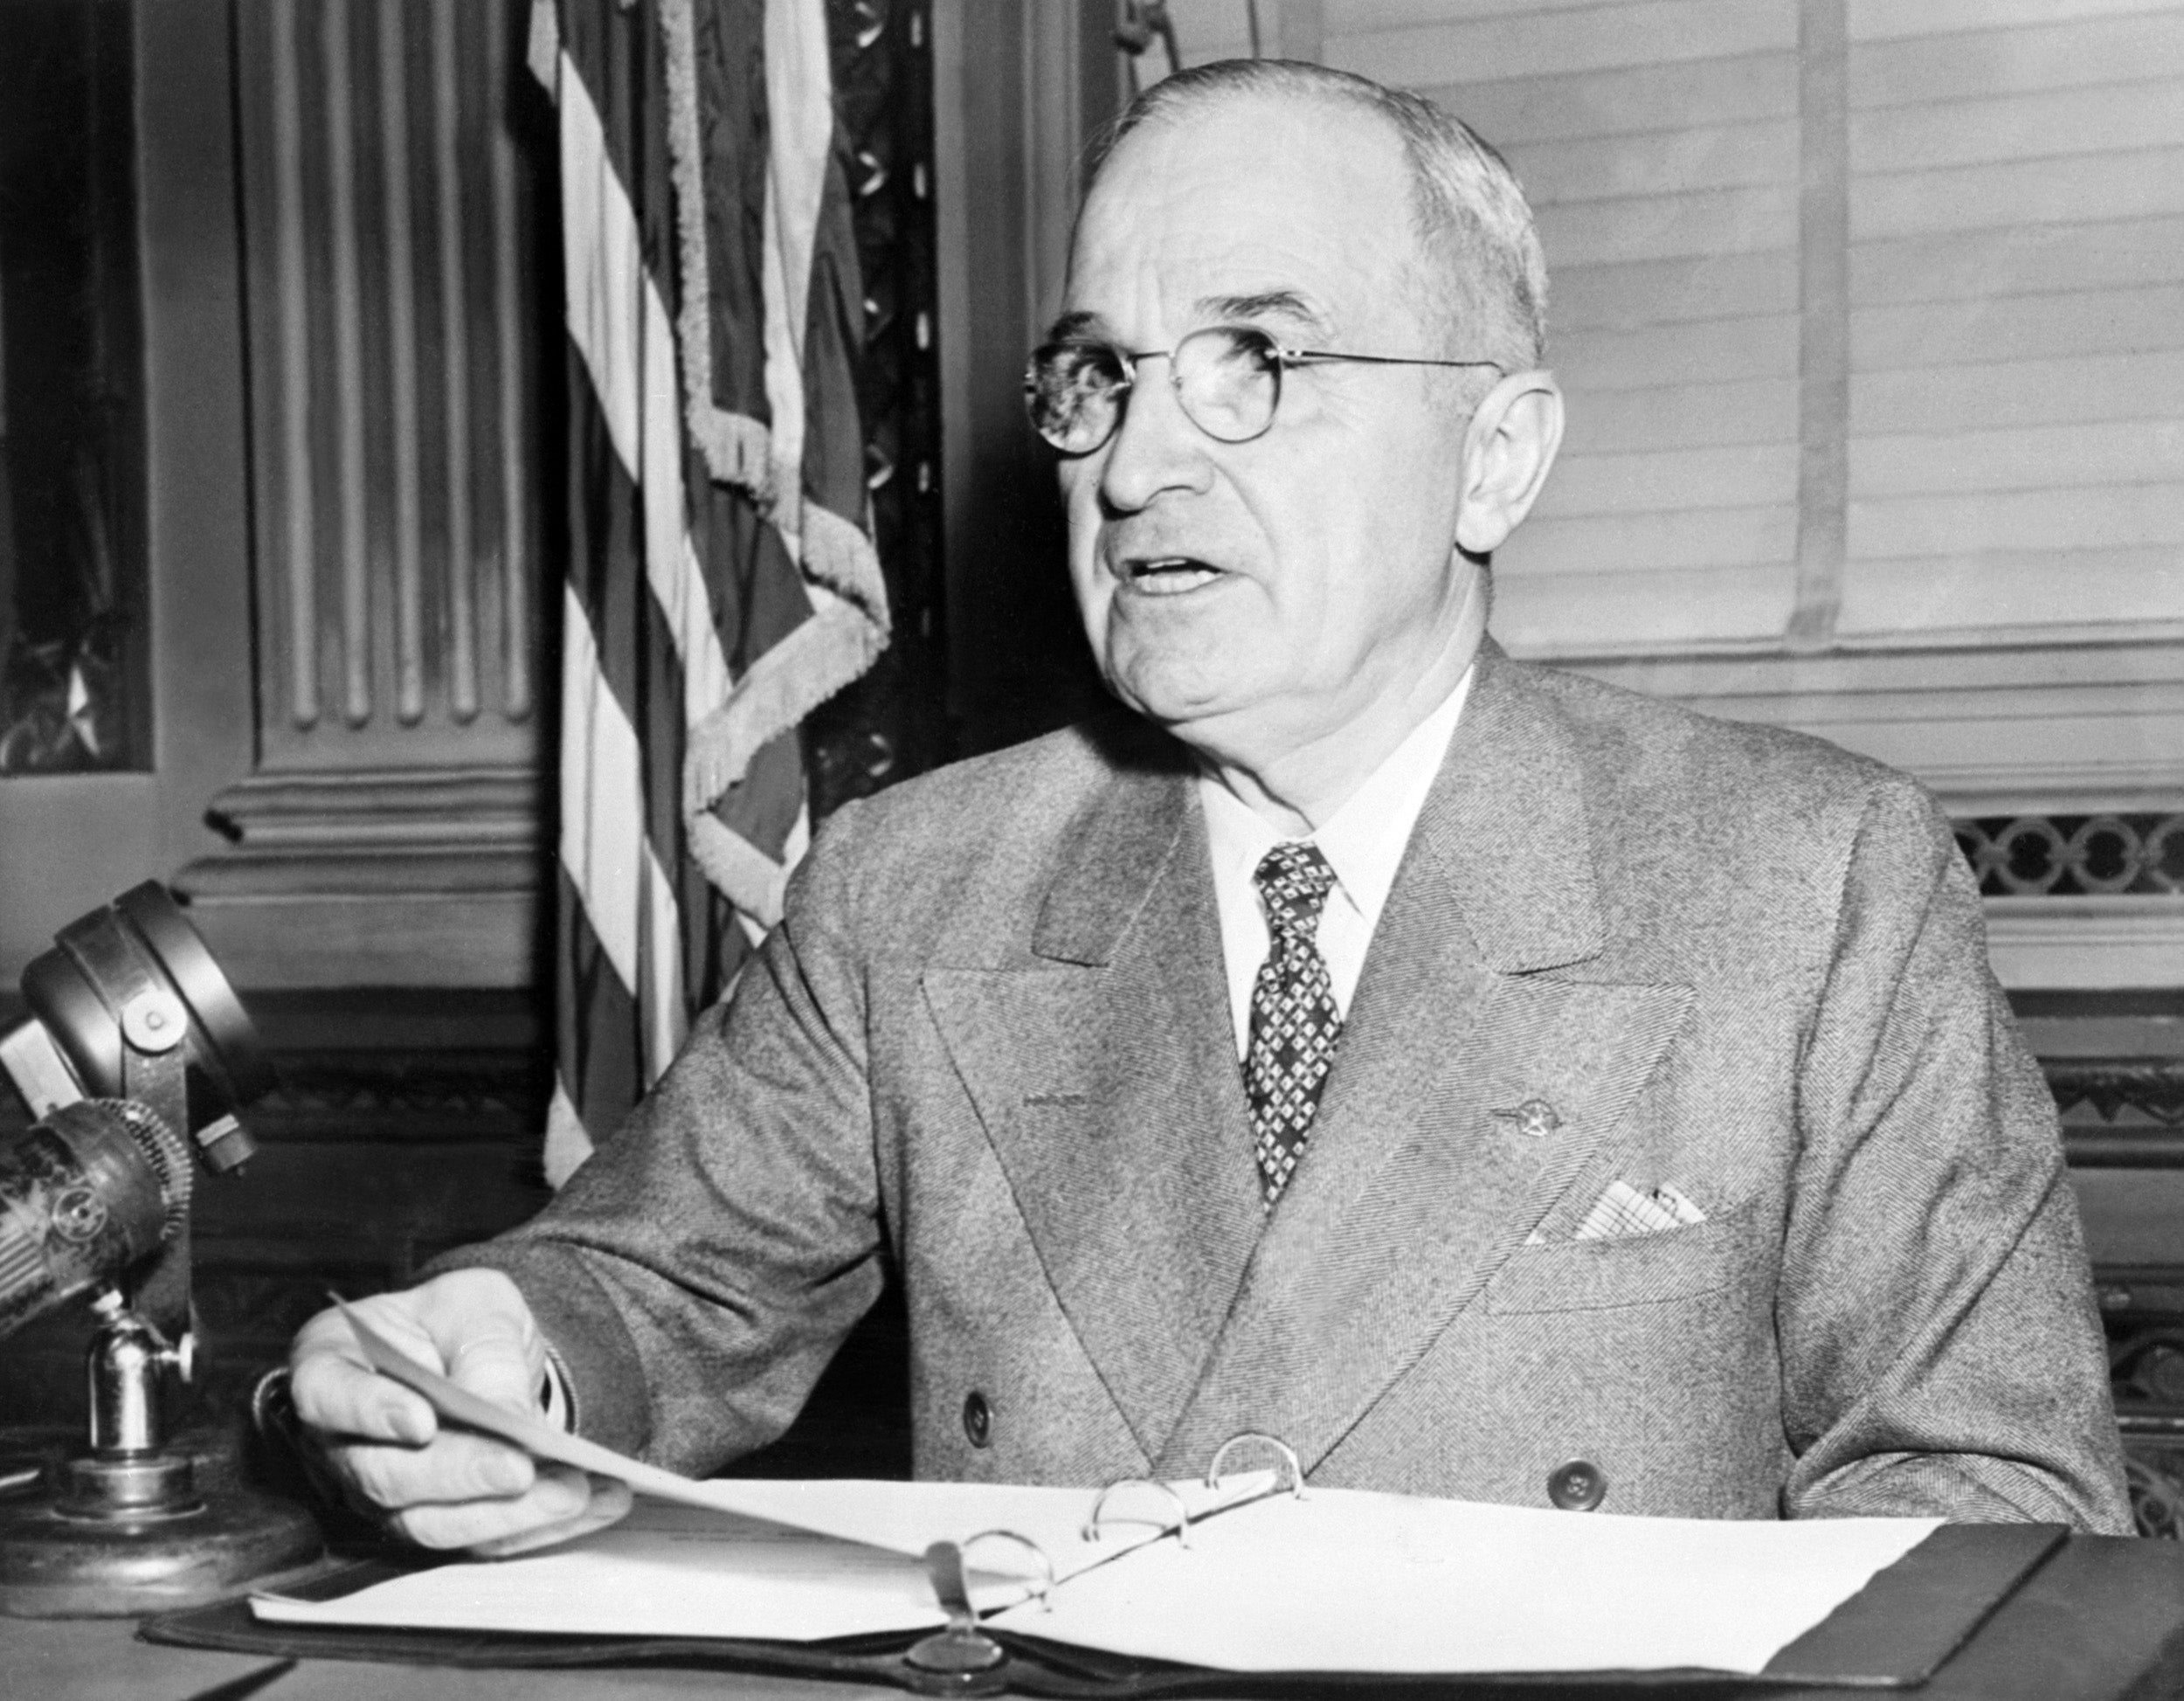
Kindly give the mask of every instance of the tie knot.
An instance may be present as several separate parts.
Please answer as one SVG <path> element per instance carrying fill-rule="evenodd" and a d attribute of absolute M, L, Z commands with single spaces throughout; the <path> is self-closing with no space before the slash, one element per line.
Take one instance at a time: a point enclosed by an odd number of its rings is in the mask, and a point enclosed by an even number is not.
<path fill-rule="evenodd" d="M 1270 924 L 1314 931 L 1322 909 L 1337 877 L 1317 847 L 1307 840 L 1280 843 L 1266 854 L 1254 870 L 1254 881 L 1261 893 Z"/>

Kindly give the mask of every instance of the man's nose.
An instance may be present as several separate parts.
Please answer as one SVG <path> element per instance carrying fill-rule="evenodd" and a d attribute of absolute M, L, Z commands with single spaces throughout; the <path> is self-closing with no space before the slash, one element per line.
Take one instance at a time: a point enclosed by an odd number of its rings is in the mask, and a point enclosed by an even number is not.
<path fill-rule="evenodd" d="M 1137 356 L 1134 378 L 1101 474 L 1100 489 L 1103 501 L 1115 511 L 1131 512 L 1144 508 L 1165 490 L 1205 490 L 1210 482 L 1211 464 L 1206 453 L 1213 441 L 1185 414 L 1171 380 L 1172 365 L 1165 354 Z"/>

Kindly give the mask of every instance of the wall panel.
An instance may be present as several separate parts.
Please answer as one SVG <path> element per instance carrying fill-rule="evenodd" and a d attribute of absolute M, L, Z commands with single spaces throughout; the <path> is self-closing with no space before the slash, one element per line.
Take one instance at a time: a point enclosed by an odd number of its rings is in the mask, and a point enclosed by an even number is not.
<path fill-rule="evenodd" d="M 249 394 L 258 730 L 253 772 L 213 805 L 234 847 L 192 865 L 181 878 L 231 972 L 256 985 L 427 983 L 522 985 L 532 978 L 542 871 L 539 709 L 543 349 L 553 347 L 552 255 L 541 247 L 535 144 L 549 106 L 522 66 L 522 0 L 243 0 L 233 10 Z"/>
<path fill-rule="evenodd" d="M 533 92 L 514 80 L 506 3 L 469 7 L 453 0 L 285 0 L 239 9 L 245 229 L 249 260 L 259 585 L 281 665 L 261 670 L 261 718 L 266 761 L 282 766 L 350 766 L 366 758 L 409 763 L 424 749 L 466 762 L 525 763 L 536 747 L 530 540 L 537 535 L 533 352 L 495 328 L 530 323 L 538 306 L 501 100 Z"/>

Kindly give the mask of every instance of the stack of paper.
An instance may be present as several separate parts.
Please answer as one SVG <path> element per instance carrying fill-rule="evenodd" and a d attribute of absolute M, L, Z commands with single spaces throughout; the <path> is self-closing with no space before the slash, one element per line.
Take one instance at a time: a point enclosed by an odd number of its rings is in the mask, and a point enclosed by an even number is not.
<path fill-rule="evenodd" d="M 1317 1488 L 1289 1494 L 1268 1474 L 1124 1490 L 1090 1535 L 1093 1490 L 961 1483 L 695 1482 L 628 1460 L 473 1400 L 359 1329 L 378 1367 L 428 1396 L 445 1416 L 505 1435 L 539 1455 L 618 1477 L 654 1499 L 623 1524 L 552 1552 L 487 1563 L 440 1566 L 325 1602 L 257 1596 L 258 1615 L 284 1621 L 523 1632 L 808 1641 L 937 1626 L 945 1620 L 920 1559 L 930 1545 L 1006 1529 L 1039 1548 L 1054 1582 L 1034 1600 L 1025 1583 L 1043 1571 L 1022 1543 L 988 1539 L 967 1547 L 974 1600 L 992 1628 L 1115 1652 L 1230 1670 L 1448 1673 L 1707 1669 L 1752 1674 L 1938 1527 L 1933 1518 L 1778 1523 L 1619 1518 Z"/>

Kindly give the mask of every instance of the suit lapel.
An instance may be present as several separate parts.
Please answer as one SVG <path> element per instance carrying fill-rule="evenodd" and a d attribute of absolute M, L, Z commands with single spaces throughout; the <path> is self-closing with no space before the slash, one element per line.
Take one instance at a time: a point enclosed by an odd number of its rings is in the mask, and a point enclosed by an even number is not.
<path fill-rule="evenodd" d="M 1576 757 L 1554 711 L 1526 690 L 1498 652 L 1488 649 L 1448 759 L 1425 807 L 1377 932 L 1307 1154 L 1254 1254 L 1233 1310 L 1158 1468 L 1171 1473 L 1192 1471 L 1229 1435 L 1250 1428 L 1281 1435 L 1310 1469 L 1430 1346 L 1536 1226 L 1621 1117 L 1689 1008 L 1688 988 L 1575 978 L 1604 950 Z M 1552 1117 L 1508 1116 L 1528 1103 L 1548 1107 Z"/>
<path fill-rule="evenodd" d="M 1126 772 L 1073 834 L 1033 932 L 1036 968 L 927 970 L 923 981 L 930 1009 L 1000 1162 L 1060 1303 L 1151 1461 L 1160 1451 L 1227 1315 L 1261 1219 L 1251 1165 L 1248 1119 L 1237 1070 L 1201 820 L 1187 778 L 1177 772 Z"/>

